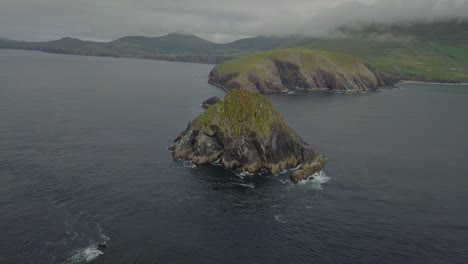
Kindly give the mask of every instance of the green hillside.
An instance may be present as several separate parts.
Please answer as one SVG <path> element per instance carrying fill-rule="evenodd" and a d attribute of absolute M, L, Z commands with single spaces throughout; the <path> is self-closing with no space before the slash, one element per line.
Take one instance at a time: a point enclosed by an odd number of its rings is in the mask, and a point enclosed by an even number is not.
<path fill-rule="evenodd" d="M 327 70 L 340 71 L 352 74 L 361 74 L 365 75 L 369 72 L 363 71 L 361 67 L 363 63 L 361 60 L 353 56 L 331 52 L 304 48 L 292 48 L 288 49 L 277 49 L 264 52 L 258 52 L 222 63 L 218 68 L 220 72 L 224 74 L 237 73 L 241 75 L 257 67 L 265 62 L 272 60 L 285 60 L 299 62 L 301 67 L 306 71 L 313 72 L 320 68 Z"/>
<path fill-rule="evenodd" d="M 402 41 L 387 41 L 359 39 L 335 40 L 325 40 L 315 39 L 302 42 L 298 46 L 352 54 L 370 61 L 380 70 L 384 72 L 397 74 L 403 78 L 426 80 L 437 80 L 441 81 L 454 80 L 468 81 L 468 61 L 467 57 L 468 49 L 468 42 L 456 44 L 449 44 L 439 41 L 423 41 L 417 40 L 404 42 Z"/>
<path fill-rule="evenodd" d="M 172 33 L 167 35 L 159 37 L 154 37 L 134 36 L 126 37 L 110 42 L 109 45 L 111 49 L 124 53 L 131 54 L 153 54 L 174 55 L 172 54 L 181 55 L 220 55 L 238 52 L 234 49 L 222 44 L 218 44 L 205 40 L 194 35 L 189 35 L 176 33 Z"/>
<path fill-rule="evenodd" d="M 375 67 L 362 59 L 349 55 L 326 51 L 303 48 L 289 48 L 287 49 L 278 49 L 251 54 L 219 64 L 211 71 L 209 82 L 226 90 L 244 88 L 264 92 L 287 92 L 293 90 L 323 90 L 347 92 L 359 92 L 371 90 L 377 90 L 394 84 L 391 78 L 387 78 L 377 71 Z"/>
<path fill-rule="evenodd" d="M 218 44 L 205 40 L 193 35 L 187 35 L 174 33 L 159 37 L 146 37 L 140 36 L 126 37 L 110 42 L 93 42 L 70 38 L 64 38 L 56 41 L 36 42 L 14 41 L 0 38 L 0 48 L 37 50 L 54 53 L 123 57 L 130 57 L 206 63 L 217 63 L 254 52 L 285 48 L 307 48 L 344 53 L 360 57 L 372 63 L 381 71 L 392 74 L 403 79 L 426 81 L 457 82 L 468 82 L 468 22 L 453 20 L 441 22 L 385 25 L 373 24 L 358 28 L 342 27 L 338 29 L 340 38 L 327 38 L 292 36 L 284 37 L 275 37 L 261 36 L 239 40 L 226 44 Z"/>
<path fill-rule="evenodd" d="M 298 37 L 267 37 L 263 36 L 239 40 L 228 45 L 235 47 L 246 53 L 276 48 L 282 48 L 301 47 L 331 51 L 350 54 L 363 58 L 371 62 L 381 71 L 394 74 L 404 79 L 435 81 L 468 81 L 468 23 L 450 22 L 392 26 L 374 25 L 356 30 L 341 28 L 342 33 L 346 33 L 346 38 L 342 37 L 334 39 Z"/>

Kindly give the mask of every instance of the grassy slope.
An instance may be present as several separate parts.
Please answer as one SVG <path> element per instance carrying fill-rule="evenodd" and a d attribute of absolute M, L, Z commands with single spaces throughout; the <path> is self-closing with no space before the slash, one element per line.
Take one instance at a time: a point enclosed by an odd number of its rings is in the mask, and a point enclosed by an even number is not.
<path fill-rule="evenodd" d="M 375 78 L 374 74 L 364 65 L 364 61 L 353 56 L 325 51 L 315 50 L 304 48 L 292 48 L 288 49 L 279 49 L 255 53 L 222 63 L 217 68 L 220 74 L 240 73 L 236 78 L 241 85 L 248 81 L 247 76 L 253 73 L 258 76 L 260 76 L 263 80 L 267 80 L 269 76 L 268 71 L 268 64 L 273 60 L 279 60 L 291 62 L 299 66 L 302 72 L 310 73 L 314 73 L 319 69 L 326 70 L 332 72 L 339 72 L 346 75 L 357 75 L 366 76 L 371 79 Z"/>
<path fill-rule="evenodd" d="M 362 40 L 357 39 L 355 40 L 315 40 L 300 44 L 302 46 L 346 53 L 351 54 L 367 59 L 382 71 L 390 73 L 395 73 L 403 76 L 407 75 L 418 76 L 422 79 L 441 80 L 459 80 L 468 81 L 468 59 L 465 57 L 468 52 L 468 45 L 450 45 L 444 44 L 439 41 L 419 41 L 397 42 Z"/>
<path fill-rule="evenodd" d="M 458 41 L 447 40 L 443 41 L 439 40 L 390 41 L 361 39 L 319 39 L 313 38 L 290 40 L 286 40 L 278 45 L 279 48 L 302 47 L 325 50 L 355 55 L 369 61 L 373 64 L 380 70 L 384 72 L 397 74 L 407 78 L 434 80 L 451 80 L 468 81 L 468 35 L 465 39 L 460 37 Z M 264 46 L 252 43 L 251 47 L 261 46 L 260 50 Z M 253 52 L 257 50 L 243 51 L 246 52 Z M 251 41 L 256 42 L 253 38 Z"/>
<path fill-rule="evenodd" d="M 243 89 L 237 89 L 228 93 L 223 100 L 211 107 L 197 118 L 193 121 L 194 126 L 203 129 L 208 129 L 211 125 L 215 125 L 221 129 L 224 134 L 232 137 L 236 137 L 240 135 L 246 135 L 252 132 L 264 139 L 269 137 L 273 125 L 277 124 L 291 132 L 291 135 L 295 135 L 285 123 L 283 118 L 276 110 L 270 101 L 258 93 L 254 91 Z"/>
<path fill-rule="evenodd" d="M 432 49 L 423 43 L 415 42 L 405 43 L 373 41 L 351 40 L 345 41 L 323 40 L 317 40 L 303 45 L 312 48 L 318 48 L 352 54 L 366 59 L 373 63 L 377 68 L 384 72 L 393 73 L 400 75 L 409 75 L 420 76 L 424 78 L 441 79 L 461 79 L 465 76 L 468 80 L 468 73 L 464 76 L 459 76 L 450 70 L 455 66 L 460 64 L 460 62 Z"/>
<path fill-rule="evenodd" d="M 275 48 L 303 47 L 351 54 L 368 60 L 383 72 L 392 73 L 410 79 L 440 81 L 449 80 L 468 81 L 468 23 L 459 23 L 451 21 L 431 24 L 420 24 L 396 26 L 388 26 L 376 25 L 348 34 L 349 38 L 337 39 L 309 38 L 301 37 L 287 37 L 283 38 L 273 37 L 257 37 L 236 41 L 228 45 L 240 49 L 245 53 Z"/>

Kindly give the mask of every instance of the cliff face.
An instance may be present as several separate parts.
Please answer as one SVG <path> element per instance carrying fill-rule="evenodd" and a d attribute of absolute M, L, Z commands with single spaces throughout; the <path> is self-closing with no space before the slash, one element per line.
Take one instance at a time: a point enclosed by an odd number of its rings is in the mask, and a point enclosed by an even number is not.
<path fill-rule="evenodd" d="M 300 170 L 291 176 L 292 182 L 297 182 L 321 170 L 325 162 L 323 156 L 315 153 L 310 146 L 306 143 L 290 128 L 286 125 L 283 119 L 268 100 L 256 92 L 244 89 L 240 89 L 228 93 L 224 99 L 208 108 L 205 112 L 188 125 L 187 129 L 180 134 L 171 148 L 174 158 L 188 160 L 195 164 L 200 165 L 218 163 L 226 168 L 241 172 L 255 173 L 259 172 L 275 174 L 283 170 L 300 166 Z"/>
<path fill-rule="evenodd" d="M 215 67 L 210 73 L 209 83 L 226 90 L 236 89 L 241 87 L 262 92 L 286 92 L 292 90 L 325 90 L 350 92 L 375 91 L 385 87 L 393 86 L 397 81 L 393 78 L 388 78 L 379 73 L 373 66 L 357 58 L 351 56 L 329 52 L 306 49 L 285 49 L 258 53 L 223 63 Z"/>

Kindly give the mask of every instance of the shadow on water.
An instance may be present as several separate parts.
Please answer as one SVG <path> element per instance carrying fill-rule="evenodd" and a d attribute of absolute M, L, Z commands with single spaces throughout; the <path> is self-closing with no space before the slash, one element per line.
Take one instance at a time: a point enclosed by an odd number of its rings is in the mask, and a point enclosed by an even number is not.
<path fill-rule="evenodd" d="M 199 182 L 203 185 L 208 186 L 214 190 L 232 190 L 241 192 L 250 191 L 256 188 L 263 187 L 268 187 L 268 185 L 272 184 L 270 180 L 263 175 L 257 174 L 244 174 L 231 171 L 227 170 L 220 166 L 210 165 L 197 167 L 191 169 L 191 174 L 196 177 Z"/>
<path fill-rule="evenodd" d="M 196 198 L 201 199 L 220 211 L 224 213 L 229 213 L 241 215 L 245 215 L 261 211 L 265 212 L 271 210 L 267 215 L 278 215 L 278 210 L 283 210 L 291 200 L 294 204 L 299 203 L 305 197 L 316 197 L 317 193 L 322 190 L 322 185 L 330 179 L 322 172 L 316 175 L 315 179 L 308 180 L 295 185 L 290 182 L 289 175 L 294 171 L 290 170 L 274 175 L 254 174 L 246 175 L 227 170 L 220 166 L 209 165 L 196 167 L 185 161 L 177 161 L 186 165 L 178 168 L 190 171 L 186 177 L 191 180 L 190 189 L 197 188 L 199 189 L 195 192 L 201 196 Z"/>

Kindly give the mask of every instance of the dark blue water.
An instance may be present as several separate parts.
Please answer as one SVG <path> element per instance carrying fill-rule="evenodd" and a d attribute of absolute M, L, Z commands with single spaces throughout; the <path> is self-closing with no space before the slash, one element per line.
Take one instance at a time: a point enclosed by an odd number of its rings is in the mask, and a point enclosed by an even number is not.
<path fill-rule="evenodd" d="M 211 66 L 153 61 L 55 55 L 33 52 L 0 50 L 0 263 L 345 263 L 466 263 L 468 259 L 468 86 L 407 84 L 398 89 L 375 93 L 352 95 L 334 94 L 268 95 L 286 120 L 306 141 L 329 158 L 325 172 L 314 180 L 295 186 L 288 182 L 288 173 L 264 178 L 249 176 L 242 178 L 216 167 L 191 168 L 186 162 L 173 162 L 167 147 L 194 117 L 202 112 L 201 101 L 211 96 L 222 96 L 223 92 L 205 83 Z M 104 255 L 97 256 L 96 243 L 106 239 L 110 247 Z"/>

